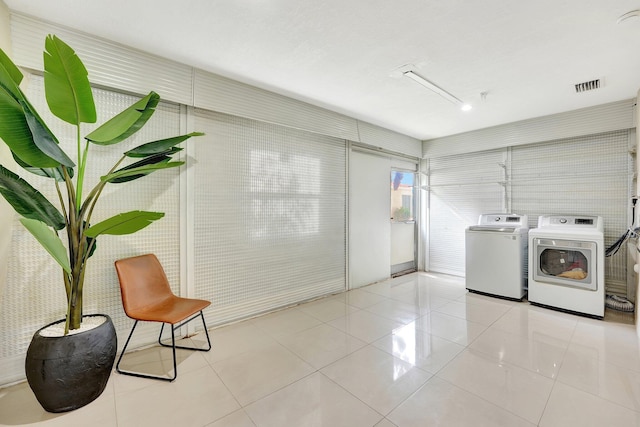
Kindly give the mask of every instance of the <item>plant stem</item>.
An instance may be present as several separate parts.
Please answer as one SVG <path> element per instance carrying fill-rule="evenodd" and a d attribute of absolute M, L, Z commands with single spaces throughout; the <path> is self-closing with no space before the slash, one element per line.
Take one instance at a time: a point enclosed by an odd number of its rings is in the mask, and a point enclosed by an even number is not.
<path fill-rule="evenodd" d="M 81 209 L 81 215 L 84 217 L 86 213 L 86 220 L 88 224 L 95 206 L 100 195 L 107 183 L 101 181 L 94 187 L 87 197 Z M 111 174 L 124 160 L 127 156 L 122 156 L 107 173 L 107 175 Z"/>
<path fill-rule="evenodd" d="M 64 201 L 64 198 L 60 189 L 60 185 L 56 179 L 55 184 L 55 185 L 59 200 L 62 211 L 63 216 L 65 220 L 66 225 L 68 225 L 68 220 L 66 208 Z M 66 167 L 62 166 L 61 167 L 61 168 L 65 170 L 64 174 L 66 174 L 66 169 L 64 169 Z"/>
<path fill-rule="evenodd" d="M 65 334 L 70 330 L 79 329 L 82 318 L 82 288 L 84 277 L 84 252 L 86 244 L 84 241 L 84 223 L 81 212 L 82 194 L 82 189 L 87 158 L 88 150 L 88 142 L 83 153 L 81 145 L 80 125 L 77 125 L 78 172 L 76 189 L 74 189 L 73 184 L 66 170 L 64 172 L 65 180 L 67 184 L 68 199 L 69 207 L 67 212 L 68 220 L 67 230 L 69 258 L 71 270 L 69 280 L 68 305 L 68 309 L 65 327 Z"/>
<path fill-rule="evenodd" d="M 84 152 L 82 150 L 81 143 L 82 139 L 80 131 L 80 126 L 79 123 L 76 127 L 77 149 L 78 172 L 77 179 L 77 184 L 76 186 L 77 190 L 76 197 L 75 196 L 76 201 L 75 205 L 77 210 L 79 211 L 82 202 L 83 184 L 88 151 L 88 147 L 89 141 L 86 141 L 86 146 Z"/>

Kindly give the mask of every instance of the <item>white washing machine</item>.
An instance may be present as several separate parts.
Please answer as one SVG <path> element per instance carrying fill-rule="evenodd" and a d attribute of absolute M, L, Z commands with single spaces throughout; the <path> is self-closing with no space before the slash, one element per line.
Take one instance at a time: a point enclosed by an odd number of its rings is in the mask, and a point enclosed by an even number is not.
<path fill-rule="evenodd" d="M 526 291 L 527 244 L 528 220 L 526 215 L 519 215 L 507 213 L 498 214 L 481 214 L 477 225 L 468 227 L 465 234 L 466 255 L 465 266 L 466 288 L 470 291 L 509 299 L 522 300 Z"/>
<path fill-rule="evenodd" d="M 538 227 L 529 231 L 529 271 L 528 298 L 530 303 L 573 312 L 603 319 L 605 304 L 604 263 L 604 241 L 602 216 L 581 216 L 541 215 L 538 220 Z"/>

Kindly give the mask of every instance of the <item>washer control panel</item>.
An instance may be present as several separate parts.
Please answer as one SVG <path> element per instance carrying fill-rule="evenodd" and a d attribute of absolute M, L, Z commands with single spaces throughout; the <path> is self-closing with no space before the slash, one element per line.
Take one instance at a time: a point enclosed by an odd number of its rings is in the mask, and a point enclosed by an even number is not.
<path fill-rule="evenodd" d="M 521 215 L 509 213 L 500 213 L 496 214 L 481 214 L 479 218 L 478 225 L 485 226 L 499 226 L 522 227 L 527 227 L 528 219 L 526 215 Z"/>

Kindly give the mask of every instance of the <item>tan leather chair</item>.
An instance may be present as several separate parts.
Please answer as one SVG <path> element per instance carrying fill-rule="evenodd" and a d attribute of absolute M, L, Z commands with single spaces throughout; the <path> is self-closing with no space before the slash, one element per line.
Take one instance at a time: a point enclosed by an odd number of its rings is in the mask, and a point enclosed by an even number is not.
<path fill-rule="evenodd" d="M 200 351 L 207 351 L 211 350 L 211 344 L 202 310 L 209 306 L 210 302 L 205 300 L 185 298 L 176 296 L 171 289 L 164 271 L 157 257 L 153 253 L 114 261 L 120 285 L 122 301 L 125 313 L 130 318 L 135 320 L 134 324 L 116 365 L 116 371 L 122 374 L 140 377 L 172 381 L 177 378 L 176 348 Z M 134 331 L 139 321 L 162 322 L 158 342 L 161 346 L 173 348 L 173 377 L 158 376 L 121 370 L 119 366 Z M 202 319 L 209 348 L 199 348 L 175 346 L 175 331 L 197 317 Z M 162 335 L 165 324 L 171 325 L 171 345 L 162 343 Z"/>

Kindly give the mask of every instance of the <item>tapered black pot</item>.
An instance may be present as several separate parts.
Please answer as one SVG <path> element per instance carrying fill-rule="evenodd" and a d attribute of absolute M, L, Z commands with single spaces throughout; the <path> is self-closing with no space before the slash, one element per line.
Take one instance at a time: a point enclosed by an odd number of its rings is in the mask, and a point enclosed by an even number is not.
<path fill-rule="evenodd" d="M 64 322 L 64 320 L 53 323 L 42 328 L 35 333 L 27 351 L 25 366 L 27 380 L 37 399 L 46 411 L 58 413 L 74 410 L 86 405 L 96 399 L 104 391 L 114 363 L 117 349 L 117 338 L 115 329 L 109 315 L 93 315 L 82 318 L 100 316 L 106 318 L 102 324 L 92 329 L 71 335 L 56 337 L 47 337 L 40 334 L 42 330 L 54 324 Z"/>

